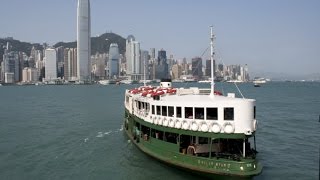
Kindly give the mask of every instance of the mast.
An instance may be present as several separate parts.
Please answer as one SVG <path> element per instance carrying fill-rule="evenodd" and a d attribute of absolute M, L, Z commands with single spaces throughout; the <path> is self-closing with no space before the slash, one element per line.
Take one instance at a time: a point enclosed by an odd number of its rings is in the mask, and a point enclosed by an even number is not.
<path fill-rule="evenodd" d="M 144 58 L 144 88 L 146 85 L 146 58 Z"/>
<path fill-rule="evenodd" d="M 211 32 L 210 40 L 211 40 L 210 44 L 211 48 L 211 55 L 210 53 L 211 61 L 211 90 L 210 97 L 214 97 L 214 71 L 213 58 L 214 54 L 213 50 L 214 46 L 213 45 L 214 37 L 213 30 L 213 26 L 210 26 Z"/>

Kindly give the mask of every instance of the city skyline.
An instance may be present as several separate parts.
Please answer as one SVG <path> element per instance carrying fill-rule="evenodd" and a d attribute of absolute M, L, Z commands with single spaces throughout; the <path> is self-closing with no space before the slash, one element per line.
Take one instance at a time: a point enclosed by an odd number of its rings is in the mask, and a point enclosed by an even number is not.
<path fill-rule="evenodd" d="M 318 69 L 320 63 L 317 58 L 318 54 L 320 37 L 316 34 L 320 31 L 320 26 L 317 20 L 320 16 L 319 8 L 320 1 L 288 1 L 232 2 L 204 1 L 200 4 L 189 1 L 178 1 L 172 2 L 166 1 L 156 2 L 140 1 L 135 3 L 128 1 L 113 2 L 91 1 L 92 36 L 96 36 L 107 31 L 111 31 L 125 37 L 132 33 L 141 43 L 141 49 L 149 50 L 151 48 L 166 49 L 168 55 L 173 54 L 175 59 L 181 59 L 185 57 L 190 61 L 193 57 L 200 56 L 209 45 L 209 30 L 208 26 L 212 25 L 217 38 L 215 44 L 217 52 L 216 63 L 233 64 L 249 64 L 249 72 L 268 72 L 298 74 L 320 73 Z M 76 10 L 77 4 L 76 0 L 70 1 L 57 0 L 53 2 L 36 0 L 26 2 L 15 0 L 4 0 L 0 9 L 0 14 L 3 18 L 3 25 L 0 31 L 0 37 L 13 37 L 20 40 L 31 42 L 47 42 L 51 44 L 61 41 L 74 41 L 76 37 Z M 16 11 L 15 16 L 6 16 L 13 7 Z M 157 9 L 163 9 L 165 13 L 158 13 Z M 22 13 L 24 8 L 28 9 L 28 13 Z M 202 59 L 208 59 L 208 52 Z M 58 14 L 55 9 L 59 9 Z"/>

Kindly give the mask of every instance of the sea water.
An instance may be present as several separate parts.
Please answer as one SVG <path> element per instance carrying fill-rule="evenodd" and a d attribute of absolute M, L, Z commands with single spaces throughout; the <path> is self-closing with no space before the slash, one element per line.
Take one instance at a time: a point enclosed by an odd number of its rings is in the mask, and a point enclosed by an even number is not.
<path fill-rule="evenodd" d="M 151 179 L 167 179 L 184 180 L 201 179 L 201 178 L 161 163 L 147 156 L 137 149 L 127 138 L 122 129 L 124 114 L 124 95 L 125 89 L 137 87 L 139 85 L 110 85 L 106 86 L 93 85 L 63 86 L 0 86 L 0 179 L 128 179 L 132 180 Z M 257 99 L 257 110 L 258 130 L 256 136 L 258 155 L 257 157 L 264 166 L 262 174 L 253 179 L 319 179 L 320 99 L 320 82 L 271 82 L 255 88 L 251 83 L 237 84 L 244 97 Z M 233 92 L 242 97 L 233 84 L 223 83 L 216 83 L 216 89 L 224 93 Z M 187 83 L 173 83 L 179 87 L 194 87 L 199 86 L 210 89 L 209 84 Z"/>

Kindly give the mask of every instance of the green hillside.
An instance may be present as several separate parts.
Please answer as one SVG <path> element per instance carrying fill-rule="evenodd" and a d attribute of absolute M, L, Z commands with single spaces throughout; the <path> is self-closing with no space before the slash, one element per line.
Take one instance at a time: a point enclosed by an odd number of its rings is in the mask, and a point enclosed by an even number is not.
<path fill-rule="evenodd" d="M 125 54 L 126 39 L 114 33 L 106 33 L 96 37 L 92 37 L 91 40 L 91 54 L 96 54 L 96 52 L 102 53 L 106 53 L 110 50 L 109 49 L 111 43 L 117 43 L 119 47 L 119 51 L 121 54 Z M 42 50 L 43 48 L 41 44 L 37 43 L 31 44 L 33 43 L 23 42 L 10 38 L 1 39 L 0 37 L 0 61 L 1 61 L 3 57 L 4 49 L 3 47 L 8 43 L 6 42 L 10 42 L 12 50 L 24 52 L 29 56 L 32 48 L 34 45 L 37 49 Z M 72 42 L 59 42 L 54 45 L 54 47 L 57 47 L 62 46 L 66 48 L 76 48 L 77 44 L 76 45 L 76 41 Z"/>
<path fill-rule="evenodd" d="M 109 51 L 110 44 L 113 43 L 117 43 L 119 47 L 120 54 L 124 54 L 125 53 L 126 39 L 114 33 L 106 33 L 96 37 L 92 37 L 91 40 L 91 54 L 96 54 L 97 52 L 101 53 L 105 53 Z M 59 42 L 53 46 L 56 47 L 62 46 L 66 48 L 76 48 L 77 45 L 75 41 L 73 42 Z"/>

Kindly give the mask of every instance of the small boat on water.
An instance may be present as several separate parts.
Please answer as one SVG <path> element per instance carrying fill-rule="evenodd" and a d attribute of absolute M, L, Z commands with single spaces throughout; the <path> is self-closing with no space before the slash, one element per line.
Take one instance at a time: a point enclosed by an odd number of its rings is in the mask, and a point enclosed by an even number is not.
<path fill-rule="evenodd" d="M 256 77 L 256 79 L 255 77 L 253 81 L 252 81 L 254 85 L 254 87 L 261 87 L 261 85 L 266 83 L 268 81 L 264 78 Z"/>
<path fill-rule="evenodd" d="M 262 166 L 256 157 L 255 133 L 257 129 L 256 110 L 256 101 L 253 99 L 237 98 L 234 93 L 229 93 L 225 95 L 214 89 L 214 78 L 212 73 L 212 85 L 210 89 L 203 89 L 195 87 L 189 88 L 174 88 L 171 81 L 167 79 L 161 81 L 158 87 L 144 85 L 138 88 L 130 89 L 126 89 L 124 103 L 125 109 L 124 130 L 131 141 L 142 151 L 153 158 L 193 173 L 204 175 L 204 176 L 214 178 L 218 177 L 247 178 L 258 175 L 262 172 Z M 213 60 L 213 43 L 214 37 L 212 27 L 211 28 L 211 63 Z"/>
<path fill-rule="evenodd" d="M 121 80 L 120 83 L 123 84 L 133 84 L 135 82 L 132 80 Z"/>
<path fill-rule="evenodd" d="M 211 81 L 209 80 L 202 80 L 198 81 L 198 83 L 211 83 Z"/>
<path fill-rule="evenodd" d="M 173 80 L 172 81 L 172 82 L 177 83 L 182 83 L 186 81 L 182 79 L 175 79 Z"/>
<path fill-rule="evenodd" d="M 115 80 L 110 79 L 108 80 L 99 80 L 98 83 L 102 85 L 105 85 L 116 84 L 117 81 Z"/>
<path fill-rule="evenodd" d="M 265 84 L 267 82 L 266 79 L 262 78 L 255 78 L 253 81 L 254 84 Z"/>
<path fill-rule="evenodd" d="M 229 80 L 226 82 L 231 83 L 243 83 L 245 81 L 239 80 Z"/>

